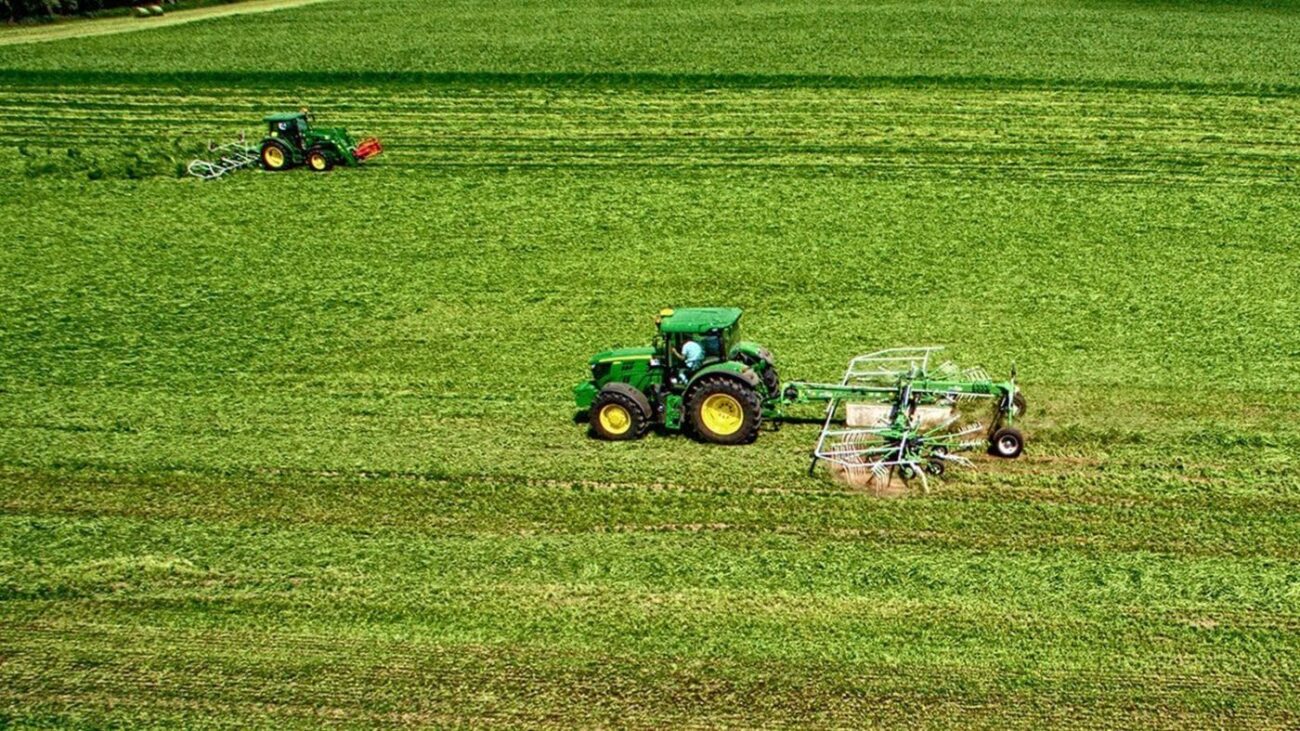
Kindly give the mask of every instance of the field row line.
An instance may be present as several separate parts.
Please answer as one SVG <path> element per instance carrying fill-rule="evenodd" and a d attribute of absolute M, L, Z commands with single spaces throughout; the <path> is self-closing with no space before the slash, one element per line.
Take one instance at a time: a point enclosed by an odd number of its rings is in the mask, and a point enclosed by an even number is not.
<path fill-rule="evenodd" d="M 12 680 L 41 681 L 58 674 L 79 675 L 78 684 L 90 678 L 77 658 L 107 652 L 115 661 L 100 674 L 101 684 L 133 686 L 154 676 L 160 663 L 180 673 L 199 668 L 219 671 L 225 660 L 238 665 L 249 660 L 249 647 L 263 648 L 256 655 L 260 677 L 244 681 L 258 684 L 279 673 L 289 679 L 316 654 L 348 659 L 341 667 L 376 666 L 389 678 L 417 678 L 442 672 L 453 675 L 478 669 L 499 679 L 533 677 L 532 663 L 579 672 L 593 661 L 631 666 L 664 658 L 657 653 L 622 653 L 613 656 L 597 648 L 581 648 L 542 642 L 515 644 L 445 640 L 431 634 L 403 639 L 365 633 L 346 638 L 332 632 L 306 633 L 273 626 L 260 631 L 232 632 L 135 625 L 86 625 L 51 633 L 37 631 L 4 643 L 11 660 L 33 660 L 30 672 L 5 673 L 17 669 L 12 664 L 0 670 Z M 962 678 L 961 686 L 1012 693 L 1031 685 L 1037 694 L 1048 683 L 1061 695 L 1089 696 L 1086 692 L 1138 685 L 1144 698 L 1177 698 L 1211 689 L 1254 697 L 1255 701 L 1288 701 L 1293 710 L 1300 710 L 1300 700 L 1289 693 L 1297 679 L 1296 668 L 1261 664 L 1257 672 L 1208 667 L 1171 650 L 1121 658 L 1112 656 L 1094 664 L 1002 666 L 999 662 L 977 661 L 958 663 L 941 657 L 918 661 L 891 659 L 876 662 L 726 657 L 675 655 L 671 660 L 686 666 L 722 666 L 734 673 L 748 669 L 811 678 L 835 669 L 856 684 L 864 680 L 924 687 L 937 679 Z M 135 664 L 137 673 L 122 672 Z"/>

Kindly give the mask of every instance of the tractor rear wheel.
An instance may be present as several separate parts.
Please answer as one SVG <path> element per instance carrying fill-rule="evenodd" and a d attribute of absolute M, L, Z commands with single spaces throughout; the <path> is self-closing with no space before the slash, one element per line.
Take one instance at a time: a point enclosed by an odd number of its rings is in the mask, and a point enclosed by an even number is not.
<path fill-rule="evenodd" d="M 760 376 L 769 396 L 776 396 L 779 392 L 780 381 L 779 374 L 775 365 L 769 362 L 766 365 Z"/>
<path fill-rule="evenodd" d="M 601 439 L 613 441 L 630 440 L 642 437 L 651 425 L 649 403 L 643 394 L 627 384 L 621 383 L 607 384 L 598 394 L 589 411 L 589 426 L 592 435 Z"/>
<path fill-rule="evenodd" d="M 1013 459 L 1019 457 L 1023 451 L 1024 445 L 1024 436 L 1019 430 L 1012 427 L 1004 427 L 996 431 L 991 437 L 989 447 L 989 453 L 994 456 L 1006 459 Z"/>
<path fill-rule="evenodd" d="M 261 149 L 260 157 L 263 167 L 270 171 L 282 171 L 288 169 L 292 163 L 292 157 L 287 147 L 282 143 L 275 140 L 268 140 Z"/>
<path fill-rule="evenodd" d="M 315 147 L 308 151 L 306 158 L 307 167 L 314 172 L 328 172 L 334 165 L 334 160 L 327 151 L 319 147 Z"/>
<path fill-rule="evenodd" d="M 760 399 L 754 388 L 733 378 L 722 376 L 706 376 L 695 385 L 687 396 L 686 409 L 694 435 L 706 442 L 728 445 L 748 444 L 754 441 L 757 437 L 762 415 Z"/>
<path fill-rule="evenodd" d="M 779 394 L 780 380 L 778 371 L 772 359 L 763 355 L 755 356 L 745 353 L 741 353 L 736 360 L 754 369 L 759 375 L 769 397 Z"/>

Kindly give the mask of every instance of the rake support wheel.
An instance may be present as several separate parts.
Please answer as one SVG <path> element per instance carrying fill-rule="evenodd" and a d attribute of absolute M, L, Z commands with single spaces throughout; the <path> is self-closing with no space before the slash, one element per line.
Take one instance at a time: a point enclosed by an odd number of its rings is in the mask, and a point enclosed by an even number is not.
<path fill-rule="evenodd" d="M 1018 457 L 1022 454 L 1024 446 L 1024 436 L 1019 430 L 1012 427 L 1003 427 L 995 432 L 990 439 L 989 446 L 989 453 L 994 456 L 1006 459 L 1013 459 Z"/>

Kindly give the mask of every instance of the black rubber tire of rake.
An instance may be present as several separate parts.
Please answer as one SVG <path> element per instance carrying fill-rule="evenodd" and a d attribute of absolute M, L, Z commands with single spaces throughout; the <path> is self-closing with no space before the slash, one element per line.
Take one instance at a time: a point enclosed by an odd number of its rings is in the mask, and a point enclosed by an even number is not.
<path fill-rule="evenodd" d="M 1023 452 L 1025 441 L 1023 434 L 1019 430 L 1012 427 L 1004 427 L 997 430 L 989 440 L 989 453 L 996 457 L 1006 459 L 1014 459 L 1019 457 Z"/>

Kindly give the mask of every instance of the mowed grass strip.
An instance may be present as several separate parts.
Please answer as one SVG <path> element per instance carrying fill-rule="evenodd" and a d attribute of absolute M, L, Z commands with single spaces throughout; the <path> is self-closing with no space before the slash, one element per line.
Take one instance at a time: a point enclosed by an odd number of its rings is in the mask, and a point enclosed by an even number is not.
<path fill-rule="evenodd" d="M 103 707 L 147 693 L 161 710 L 182 702 L 197 712 L 226 700 L 265 703 L 267 712 L 304 713 L 331 706 L 353 721 L 400 711 L 459 712 L 485 721 L 513 717 L 591 723 L 624 709 L 642 725 L 726 715 L 743 724 L 768 720 L 898 721 L 909 712 L 945 714 L 974 705 L 1005 723 L 1027 726 L 1063 717 L 1098 726 L 1168 712 L 1169 727 L 1193 727 L 1223 712 L 1240 723 L 1284 724 L 1297 713 L 1294 700 L 1297 577 L 1291 562 L 1251 559 L 871 547 L 823 538 L 661 535 L 447 537 L 378 528 L 353 530 L 173 520 L 7 518 L 3 647 L 13 661 L 0 670 L 12 700 Z M 688 709 L 678 704 L 683 685 L 714 687 Z M 769 701 L 757 704 L 750 694 L 762 687 Z"/>
<path fill-rule="evenodd" d="M 993 464 L 983 463 L 982 472 L 945 482 L 928 498 L 877 500 L 819 480 L 787 489 L 557 482 L 513 483 L 487 479 L 460 480 L 291 474 L 242 478 L 169 474 L 150 476 L 9 470 L 0 479 L 0 509 L 11 516 L 116 516 L 133 519 L 195 519 L 276 525 L 301 523 L 359 530 L 379 527 L 452 536 L 509 535 L 625 535 L 780 536 L 819 538 L 866 548 L 905 545 L 961 549 L 1070 549 L 1096 556 L 1110 552 L 1167 554 L 1172 556 L 1295 559 L 1297 542 L 1295 482 L 1268 480 L 1254 495 L 1234 488 L 1239 478 L 1181 481 L 1158 473 L 1113 469 L 1104 475 L 1080 476 L 1078 464 L 998 475 Z M 1276 494 L 1265 493 L 1270 481 Z"/>
<path fill-rule="evenodd" d="M 63 157 L 74 151 L 88 169 L 97 156 L 107 156 L 103 169 L 130 156 L 172 160 L 152 172 L 171 176 L 209 141 L 228 141 L 243 131 L 260 140 L 260 118 L 269 110 L 314 106 L 328 123 L 348 125 L 355 133 L 380 134 L 389 144 L 382 166 L 443 169 L 455 166 L 645 166 L 802 167 L 852 170 L 882 177 L 968 177 L 1031 180 L 1183 181 L 1192 183 L 1281 182 L 1292 179 L 1300 168 L 1295 142 L 1300 141 L 1295 97 L 1183 91 L 1070 90 L 994 90 L 937 85 L 856 89 L 750 88 L 480 88 L 452 86 L 417 90 L 366 88 L 341 92 L 335 87 L 305 87 L 273 93 L 254 87 L 99 88 L 76 89 L 11 86 L 0 109 L 0 144 L 29 151 L 25 160 L 10 150 L 3 156 L 9 167 L 69 174 L 77 168 Z"/>
<path fill-rule="evenodd" d="M 571 385 L 586 374 L 586 357 L 602 348 L 648 342 L 652 313 L 667 304 L 725 302 L 746 307 L 748 333 L 775 350 L 785 378 L 833 379 L 853 354 L 903 343 L 949 343 L 953 359 L 1005 374 L 1015 360 L 1031 403 L 1031 458 L 1084 459 L 1090 470 L 1126 466 L 1136 491 L 1209 476 L 1221 490 L 1293 493 L 1296 439 L 1293 349 L 1278 337 L 1300 316 L 1290 283 L 1300 278 L 1287 238 L 1300 212 L 1283 188 L 1245 188 L 884 181 L 837 173 L 693 170 L 579 172 L 564 170 L 450 170 L 417 174 L 378 167 L 326 176 L 249 174 L 217 185 L 43 180 L 3 204 L 15 243 L 3 260 L 0 460 L 19 466 L 212 471 L 288 470 L 733 487 L 823 486 L 802 477 L 813 430 L 802 426 L 767 434 L 752 448 L 719 451 L 678 437 L 618 446 L 593 442 L 572 421 Z"/>
<path fill-rule="evenodd" d="M 699 659 L 585 653 L 544 648 L 486 644 L 456 645 L 424 640 L 372 638 L 350 641 L 335 633 L 306 635 L 274 626 L 265 632 L 186 631 L 168 627 L 143 635 L 100 625 L 33 634 L 32 653 L 16 648 L 26 662 L 48 666 L 58 674 L 38 684 L 11 673 L 2 696 L 25 709 L 6 718 L 139 724 L 159 717 L 200 727 L 231 725 L 235 720 L 276 726 L 288 722 L 357 725 L 502 725 L 659 727 L 664 724 L 689 727 L 747 726 L 914 727 L 944 728 L 956 724 L 1005 728 L 1037 728 L 1045 724 L 1100 729 L 1131 725 L 1153 728 L 1284 728 L 1295 720 L 1296 710 L 1277 703 L 1287 692 L 1264 681 L 1242 686 L 1220 685 L 1207 675 L 1182 676 L 1166 667 L 1150 676 L 1121 671 L 1015 672 L 902 663 L 847 667 L 815 662 L 741 662 L 721 658 Z M 121 648 L 131 637 L 156 638 L 158 650 Z M 265 647 L 255 668 L 240 665 L 250 647 Z M 77 658 L 70 664 L 48 655 L 51 651 Z"/>

